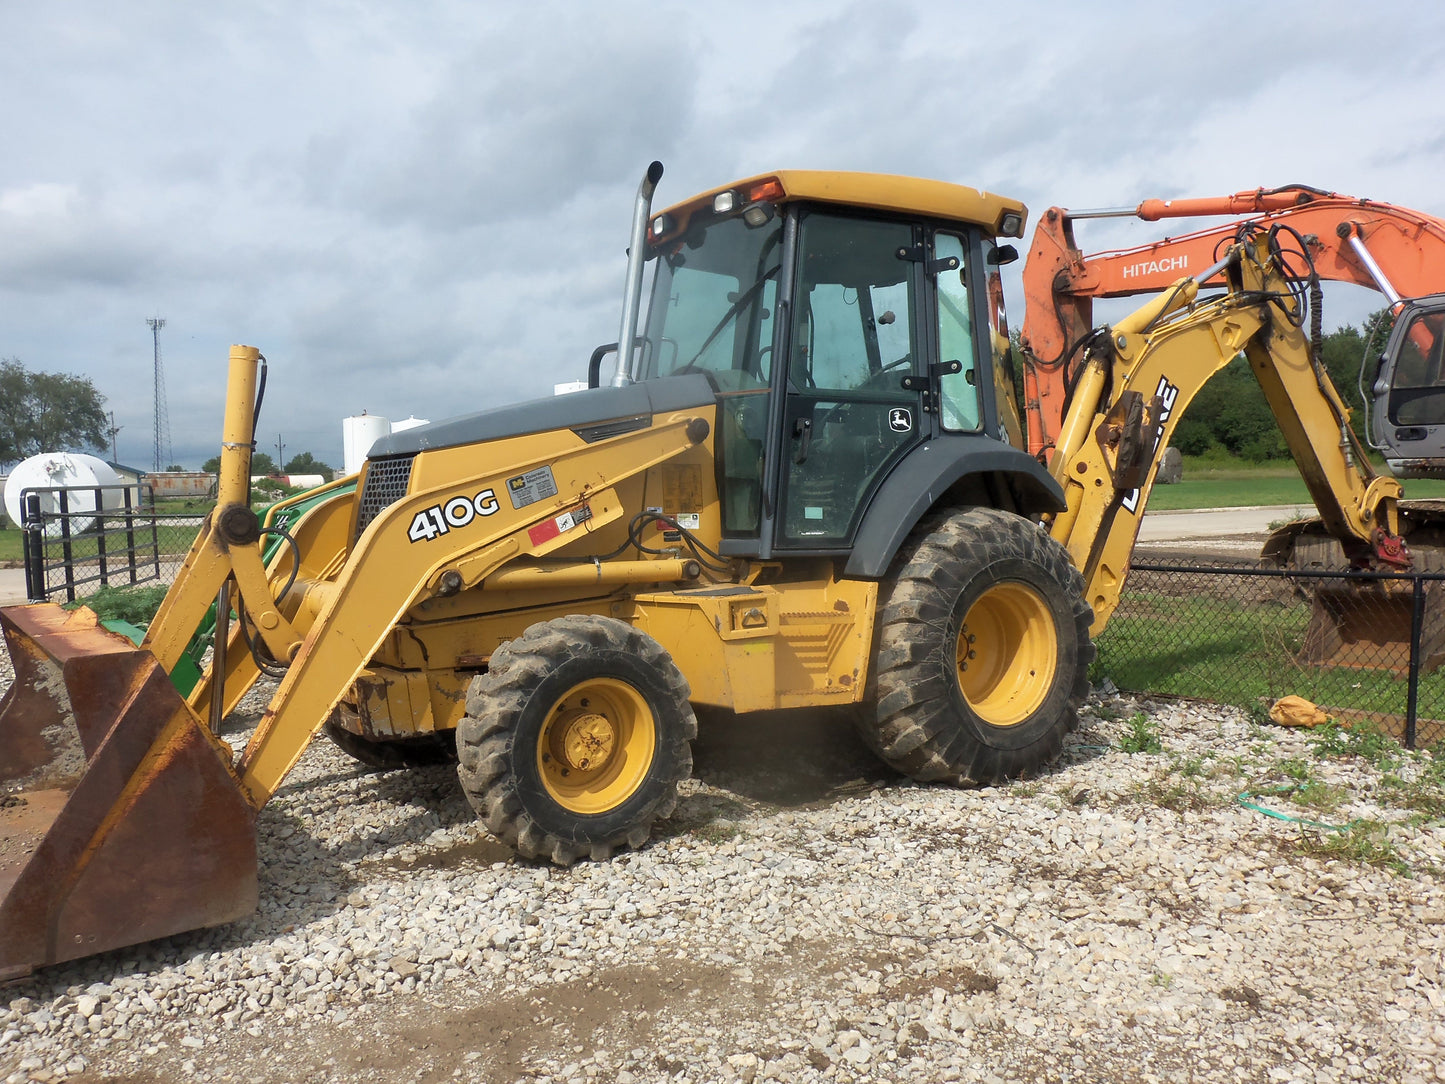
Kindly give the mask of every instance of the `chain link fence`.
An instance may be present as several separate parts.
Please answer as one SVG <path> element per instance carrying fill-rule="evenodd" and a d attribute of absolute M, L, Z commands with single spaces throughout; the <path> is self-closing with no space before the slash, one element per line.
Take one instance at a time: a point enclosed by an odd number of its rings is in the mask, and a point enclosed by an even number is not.
<path fill-rule="evenodd" d="M 102 588 L 149 584 L 167 585 L 174 579 L 204 519 L 201 514 L 171 514 L 158 511 L 151 487 L 131 484 L 88 487 L 53 487 L 26 489 L 21 495 L 26 594 L 29 601 L 72 601 L 89 596 Z"/>
<path fill-rule="evenodd" d="M 1304 572 L 1199 563 L 1133 565 L 1118 607 L 1097 642 L 1098 656 L 1090 674 L 1096 684 L 1109 680 L 1124 690 L 1207 700 L 1263 712 L 1279 698 L 1295 693 L 1342 721 L 1369 720 L 1411 748 L 1445 741 L 1445 576 L 1438 573 Z"/>

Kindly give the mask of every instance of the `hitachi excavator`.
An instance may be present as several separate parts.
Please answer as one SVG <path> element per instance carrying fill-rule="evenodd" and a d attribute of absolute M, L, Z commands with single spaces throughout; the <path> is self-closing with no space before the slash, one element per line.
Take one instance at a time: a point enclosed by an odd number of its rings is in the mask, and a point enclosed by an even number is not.
<path fill-rule="evenodd" d="M 1256 238 L 1231 246 L 1219 268 L 1227 295 L 1198 304 L 1197 282 L 1181 281 L 1129 320 L 1093 336 L 1048 469 L 1024 450 L 1012 396 L 999 267 L 1016 257 L 1026 211 L 1017 201 L 945 183 L 876 175 L 782 171 L 735 182 L 653 214 L 656 162 L 637 190 L 618 342 L 593 354 L 587 391 L 430 424 L 377 442 L 359 475 L 256 518 L 246 492 L 264 361 L 253 347 L 231 349 L 218 501 L 141 645 L 104 630 L 90 612 L 37 605 L 0 610 L 16 676 L 0 710 L 0 976 L 238 918 L 256 906 L 256 815 L 323 729 L 367 763 L 407 764 L 456 748 L 460 785 L 488 830 L 523 855 L 564 864 L 642 845 L 690 771 L 695 703 L 746 712 L 785 707 L 833 707 L 883 759 L 918 780 L 963 783 L 1007 778 L 1049 764 L 1076 723 L 1097 631 L 1113 609 L 1156 460 L 1190 394 L 1239 349 L 1282 371 L 1276 383 L 1308 403 L 1298 429 L 1327 417 L 1332 441 L 1316 442 L 1325 476 L 1360 467 L 1338 444 L 1338 402 L 1318 380 L 1300 327 L 1305 311 L 1277 248 Z M 280 678 L 263 718 L 239 755 L 220 736 L 222 721 L 262 673 Z M 1367 501 L 1342 508 L 1340 530 L 1395 535 L 1393 481 L 1377 479 Z M 210 628 L 211 655 L 199 679 L 187 668 L 198 628 Z M 602 387 L 601 361 L 615 351 L 616 374 Z"/>

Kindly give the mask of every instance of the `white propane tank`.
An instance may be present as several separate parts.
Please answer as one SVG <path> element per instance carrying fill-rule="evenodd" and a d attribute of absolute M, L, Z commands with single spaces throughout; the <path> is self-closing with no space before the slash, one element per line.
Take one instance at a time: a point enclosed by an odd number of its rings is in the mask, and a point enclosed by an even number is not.
<path fill-rule="evenodd" d="M 283 476 L 287 487 L 306 489 L 316 488 L 324 484 L 326 480 L 319 474 L 296 474 Z"/>
<path fill-rule="evenodd" d="M 343 469 L 346 474 L 353 474 L 360 470 L 372 444 L 392 431 L 390 420 L 383 416 L 363 414 L 343 419 Z"/>
<path fill-rule="evenodd" d="M 95 487 L 120 485 L 121 479 L 105 461 L 87 453 L 41 453 L 22 461 L 10 474 L 4 487 L 4 504 L 7 516 L 18 525 L 22 523 L 23 509 L 22 493 L 27 489 L 72 488 L 76 491 L 66 495 L 69 512 L 92 512 L 96 510 Z M 54 513 L 60 510 L 59 493 L 41 493 L 42 512 Z M 103 507 L 120 508 L 124 500 L 119 490 L 109 490 L 102 495 Z M 76 533 L 86 530 L 95 522 L 93 517 L 81 516 L 70 519 L 70 531 Z M 60 523 L 50 523 L 45 531 L 48 537 L 60 536 Z"/>

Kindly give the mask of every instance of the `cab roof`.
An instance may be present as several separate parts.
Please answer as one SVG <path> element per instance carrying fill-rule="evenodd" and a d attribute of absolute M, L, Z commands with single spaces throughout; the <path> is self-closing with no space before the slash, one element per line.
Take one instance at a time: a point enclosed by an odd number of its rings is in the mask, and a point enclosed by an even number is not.
<path fill-rule="evenodd" d="M 695 212 L 710 207 L 717 194 L 730 191 L 737 193 L 740 203 L 748 200 L 748 192 L 760 190 L 773 181 L 783 194 L 770 197 L 776 203 L 811 201 L 942 219 L 982 226 L 997 235 L 1021 236 L 1028 209 L 1021 201 L 952 183 L 897 175 L 842 171 L 782 170 L 749 177 L 702 193 L 660 212 L 684 227 Z M 1017 215 L 1018 228 L 1004 231 L 1004 216 Z"/>

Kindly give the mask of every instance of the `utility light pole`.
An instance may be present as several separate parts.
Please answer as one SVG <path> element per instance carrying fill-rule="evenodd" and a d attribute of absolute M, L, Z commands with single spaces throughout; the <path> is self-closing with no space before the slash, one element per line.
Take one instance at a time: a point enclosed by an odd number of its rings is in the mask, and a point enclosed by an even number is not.
<path fill-rule="evenodd" d="M 281 438 L 281 434 L 278 433 L 277 443 L 278 455 L 276 465 L 277 473 L 284 473 L 284 464 L 285 460 L 284 453 L 284 445 Z"/>
<path fill-rule="evenodd" d="M 154 425 L 153 472 L 159 473 L 170 464 L 172 455 L 161 353 L 159 343 L 159 331 L 167 324 L 164 318 L 154 317 L 146 321 L 153 333 L 154 351 L 154 407 L 153 411 Z"/>

